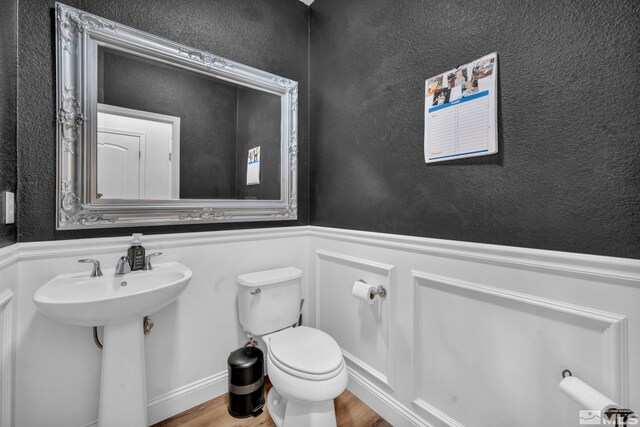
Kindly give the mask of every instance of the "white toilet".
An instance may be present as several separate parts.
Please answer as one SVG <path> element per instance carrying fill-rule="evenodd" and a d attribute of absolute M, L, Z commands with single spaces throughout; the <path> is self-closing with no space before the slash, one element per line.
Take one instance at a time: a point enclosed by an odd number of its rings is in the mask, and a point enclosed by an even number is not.
<path fill-rule="evenodd" d="M 240 288 L 238 298 L 240 323 L 245 331 L 255 336 L 261 336 L 267 347 L 267 371 L 273 387 L 267 397 L 268 410 L 275 424 L 279 427 L 336 427 L 336 419 L 333 399 L 337 398 L 347 387 L 347 370 L 339 346 L 331 336 L 319 330 L 306 326 L 292 327 L 298 323 L 300 311 L 302 273 L 298 268 L 289 267 L 241 275 L 237 278 Z"/>

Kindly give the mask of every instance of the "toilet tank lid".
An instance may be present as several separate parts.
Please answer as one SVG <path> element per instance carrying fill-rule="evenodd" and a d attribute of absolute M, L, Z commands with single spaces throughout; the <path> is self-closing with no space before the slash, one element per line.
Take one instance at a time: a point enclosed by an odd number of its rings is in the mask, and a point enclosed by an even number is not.
<path fill-rule="evenodd" d="M 237 279 L 238 283 L 242 286 L 254 288 L 257 287 L 280 283 L 300 278 L 303 272 L 299 269 L 294 267 L 286 267 L 277 269 L 244 274 L 238 276 Z"/>

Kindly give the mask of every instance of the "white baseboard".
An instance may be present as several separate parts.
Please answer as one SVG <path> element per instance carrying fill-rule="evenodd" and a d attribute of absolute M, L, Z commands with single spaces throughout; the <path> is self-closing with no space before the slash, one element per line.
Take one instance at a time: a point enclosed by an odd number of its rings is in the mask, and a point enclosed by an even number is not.
<path fill-rule="evenodd" d="M 213 399 L 224 394 L 227 390 L 227 371 L 223 371 L 213 375 L 176 389 L 148 401 L 148 424 L 152 425 Z M 81 427 L 98 427 L 97 420 Z"/>
<path fill-rule="evenodd" d="M 368 379 L 358 372 L 349 367 L 348 372 L 349 376 L 348 389 L 351 392 L 388 422 L 395 427 L 434 427 L 427 423 L 416 413 L 392 397 L 378 385 Z"/>
<path fill-rule="evenodd" d="M 224 371 L 176 389 L 148 401 L 148 424 L 152 425 L 185 411 L 224 394 L 227 390 L 227 372 Z M 427 423 L 415 413 L 392 397 L 379 386 L 351 368 L 348 368 L 349 379 L 348 388 L 351 392 L 395 427 L 433 427 Z M 96 420 L 82 426 L 83 427 L 99 427 Z"/>
<path fill-rule="evenodd" d="M 211 376 L 179 388 L 150 400 L 148 404 L 148 416 L 150 425 L 171 417 L 224 394 L 228 391 L 227 376 L 227 371 L 223 371 Z"/>

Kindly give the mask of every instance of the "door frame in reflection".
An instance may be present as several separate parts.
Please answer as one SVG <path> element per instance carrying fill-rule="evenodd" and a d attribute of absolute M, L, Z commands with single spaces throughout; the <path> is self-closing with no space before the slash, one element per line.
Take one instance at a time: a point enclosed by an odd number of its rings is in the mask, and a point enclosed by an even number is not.
<path fill-rule="evenodd" d="M 125 129 L 120 123 L 114 127 L 98 125 L 98 133 L 103 132 L 122 134 L 141 134 L 147 136 L 141 121 L 166 124 L 171 126 L 171 134 L 169 144 L 170 148 L 168 153 L 161 156 L 167 156 L 170 163 L 170 174 L 169 187 L 165 192 L 171 196 L 161 198 L 164 199 L 175 200 L 180 199 L 180 117 L 172 116 L 98 103 L 98 115 L 103 114 L 126 119 L 132 119 L 136 121 L 129 121 L 130 125 L 137 127 L 133 129 Z M 158 171 L 158 164 L 152 152 L 154 146 L 153 139 L 147 137 L 146 143 L 140 146 L 140 183 L 144 190 L 138 200 L 151 199 L 159 199 L 153 193 L 151 186 L 146 185 L 151 180 L 150 184 L 154 184 L 153 177 L 148 176 L 147 171 L 152 174 Z M 113 199 L 101 198 L 96 189 L 95 198 L 100 201 L 109 200 L 119 200 Z M 97 157 L 95 161 L 96 167 L 99 162 Z M 98 154 L 98 150 L 96 149 L 96 157 Z"/>

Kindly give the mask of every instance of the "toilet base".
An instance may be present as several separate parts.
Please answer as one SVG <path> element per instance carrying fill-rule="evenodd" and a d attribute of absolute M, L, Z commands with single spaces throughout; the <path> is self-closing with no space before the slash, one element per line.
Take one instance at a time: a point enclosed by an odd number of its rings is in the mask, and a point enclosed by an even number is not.
<path fill-rule="evenodd" d="M 267 408 L 270 415 L 277 427 L 336 427 L 336 419 L 334 401 L 332 400 L 321 402 L 304 402 L 285 398 L 280 395 L 274 387 L 269 392 L 267 398 Z"/>

